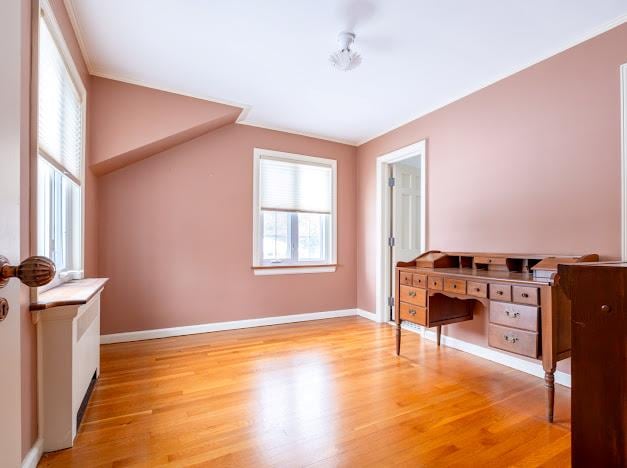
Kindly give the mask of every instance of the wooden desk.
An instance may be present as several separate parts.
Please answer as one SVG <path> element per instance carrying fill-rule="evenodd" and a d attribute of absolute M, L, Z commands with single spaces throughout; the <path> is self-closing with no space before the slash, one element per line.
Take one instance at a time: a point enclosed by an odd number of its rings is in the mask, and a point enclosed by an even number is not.
<path fill-rule="evenodd" d="M 395 313 L 397 326 L 396 341 L 396 352 L 400 355 L 401 339 L 401 322 L 406 321 L 426 327 L 437 327 L 437 343 L 440 344 L 441 326 L 473 319 L 474 307 L 482 307 L 489 315 L 488 346 L 535 359 L 541 359 L 545 373 L 545 382 L 547 390 L 547 419 L 552 422 L 554 406 L 554 374 L 557 362 L 570 356 L 570 305 L 564 294 L 554 283 L 553 279 L 558 263 L 570 263 L 599 260 L 597 255 L 559 257 L 547 255 L 475 253 L 429 251 L 409 263 L 399 262 L 396 271 Z"/>

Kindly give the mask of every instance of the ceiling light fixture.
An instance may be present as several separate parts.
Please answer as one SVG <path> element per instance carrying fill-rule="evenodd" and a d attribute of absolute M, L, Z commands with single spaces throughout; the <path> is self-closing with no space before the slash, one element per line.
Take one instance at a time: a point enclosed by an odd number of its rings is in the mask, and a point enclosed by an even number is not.
<path fill-rule="evenodd" d="M 359 66 L 362 60 L 360 54 L 350 49 L 355 39 L 355 34 L 351 32 L 341 32 L 338 36 L 338 41 L 340 46 L 340 50 L 330 55 L 329 59 L 334 68 L 343 71 L 347 71 L 352 70 Z"/>

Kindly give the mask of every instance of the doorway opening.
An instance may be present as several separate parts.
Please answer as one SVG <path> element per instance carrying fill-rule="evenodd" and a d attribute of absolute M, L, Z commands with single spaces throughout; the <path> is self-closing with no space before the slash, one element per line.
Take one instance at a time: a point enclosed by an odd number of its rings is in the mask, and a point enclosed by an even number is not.
<path fill-rule="evenodd" d="M 406 261 L 411 260 L 426 250 L 427 241 L 426 233 L 426 139 L 381 156 L 376 161 L 377 183 L 377 232 L 376 311 L 377 320 L 385 323 L 394 317 L 393 305 L 394 277 L 393 272 L 397 261 Z"/>

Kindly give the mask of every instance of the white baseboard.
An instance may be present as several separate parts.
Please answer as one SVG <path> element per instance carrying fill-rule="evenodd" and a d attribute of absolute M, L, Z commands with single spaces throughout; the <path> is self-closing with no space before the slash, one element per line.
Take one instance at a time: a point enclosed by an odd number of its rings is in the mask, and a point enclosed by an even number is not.
<path fill-rule="evenodd" d="M 274 325 L 283 324 L 350 316 L 360 315 L 357 309 L 343 309 L 332 311 L 307 313 L 281 316 L 223 322 L 168 328 L 119 333 L 105 335 L 101 335 L 100 340 L 101 344 L 107 344 L 145 340 L 186 335 L 238 329 Z"/>
<path fill-rule="evenodd" d="M 357 314 L 358 315 L 364 318 L 366 318 L 372 321 L 377 322 L 378 322 L 378 318 L 377 318 L 376 314 L 367 311 L 362 309 L 355 309 Z"/>
<path fill-rule="evenodd" d="M 39 437 L 33 446 L 29 451 L 24 458 L 22 462 L 22 468 L 36 468 L 43 454 L 43 438 Z"/>
<path fill-rule="evenodd" d="M 443 334 L 441 337 L 441 344 L 506 366 L 544 379 L 545 372 L 541 364 L 529 361 L 489 348 L 466 342 Z M 418 334 L 431 341 L 436 341 L 437 338 L 436 331 L 416 325 L 410 324 L 409 327 L 405 321 L 402 328 Z M 567 387 L 571 388 L 571 376 L 565 372 L 555 371 L 555 382 Z M 392 321 L 390 325 L 397 326 Z"/>

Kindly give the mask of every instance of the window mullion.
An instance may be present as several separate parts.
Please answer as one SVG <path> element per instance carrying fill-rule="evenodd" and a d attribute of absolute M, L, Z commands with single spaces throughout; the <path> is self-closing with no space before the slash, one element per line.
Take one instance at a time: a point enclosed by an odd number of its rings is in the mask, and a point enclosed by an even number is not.
<path fill-rule="evenodd" d="M 290 229 L 291 257 L 291 261 L 296 263 L 299 261 L 298 254 L 298 240 L 299 236 L 298 227 L 298 213 L 290 213 Z"/>

